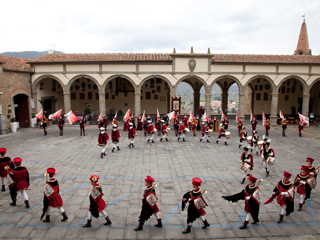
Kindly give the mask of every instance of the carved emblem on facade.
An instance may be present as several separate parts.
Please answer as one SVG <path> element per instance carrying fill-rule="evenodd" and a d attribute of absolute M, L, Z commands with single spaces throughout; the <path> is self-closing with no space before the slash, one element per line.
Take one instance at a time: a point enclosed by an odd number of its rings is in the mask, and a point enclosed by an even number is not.
<path fill-rule="evenodd" d="M 190 59 L 188 63 L 189 68 L 192 73 L 195 69 L 196 65 L 196 61 L 194 59 Z"/>

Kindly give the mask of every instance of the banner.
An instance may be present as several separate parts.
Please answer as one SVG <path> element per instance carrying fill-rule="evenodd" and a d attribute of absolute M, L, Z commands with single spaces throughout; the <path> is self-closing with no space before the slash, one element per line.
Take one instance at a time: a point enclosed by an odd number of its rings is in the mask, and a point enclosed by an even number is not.
<path fill-rule="evenodd" d="M 202 120 L 208 122 L 209 120 L 206 112 L 205 112 L 202 118 Z"/>
<path fill-rule="evenodd" d="M 100 114 L 97 120 L 98 121 L 102 120 L 103 109 L 102 109 Z"/>
<path fill-rule="evenodd" d="M 267 121 L 267 120 L 265 116 L 264 112 L 262 112 L 263 114 L 263 125 L 265 128 Z"/>
<path fill-rule="evenodd" d="M 222 121 L 225 120 L 225 115 L 222 109 L 221 110 L 221 119 Z"/>
<path fill-rule="evenodd" d="M 142 122 L 144 122 L 146 119 L 145 115 L 145 111 L 144 109 L 143 115 L 141 121 Z"/>
<path fill-rule="evenodd" d="M 114 123 L 114 122 L 117 116 L 117 111 L 112 121 L 113 125 Z"/>
<path fill-rule="evenodd" d="M 42 119 L 43 117 L 43 109 L 41 109 L 41 111 L 37 114 L 34 116 L 38 119 Z"/>
<path fill-rule="evenodd" d="M 281 109 L 279 115 L 282 120 L 284 119 L 284 115 L 282 114 Z"/>
<path fill-rule="evenodd" d="M 157 107 L 157 123 L 160 119 L 160 115 Z"/>
<path fill-rule="evenodd" d="M 253 121 L 253 116 L 252 109 L 250 109 L 251 114 L 250 117 L 250 122 Z"/>
<path fill-rule="evenodd" d="M 61 114 L 62 109 L 60 109 L 60 110 L 54 113 L 49 115 L 49 119 L 59 118 Z"/>
<path fill-rule="evenodd" d="M 169 122 L 173 119 L 174 120 L 176 118 L 175 111 L 171 112 L 166 115 L 169 117 Z"/>
<path fill-rule="evenodd" d="M 305 124 L 303 125 L 309 126 L 309 118 L 308 118 L 303 115 L 299 113 L 298 112 L 299 116 L 299 120 L 303 122 Z"/>
<path fill-rule="evenodd" d="M 236 112 L 236 122 L 239 123 L 240 121 L 237 110 Z"/>
<path fill-rule="evenodd" d="M 126 122 L 127 122 L 130 117 L 130 110 L 129 108 L 123 118 L 123 121 Z"/>
<path fill-rule="evenodd" d="M 65 115 L 65 116 L 68 120 L 70 124 L 72 124 L 79 120 L 77 116 L 71 111 L 70 112 Z"/>
<path fill-rule="evenodd" d="M 189 122 L 194 122 L 195 119 L 194 116 L 190 110 L 190 115 L 188 121 Z"/>

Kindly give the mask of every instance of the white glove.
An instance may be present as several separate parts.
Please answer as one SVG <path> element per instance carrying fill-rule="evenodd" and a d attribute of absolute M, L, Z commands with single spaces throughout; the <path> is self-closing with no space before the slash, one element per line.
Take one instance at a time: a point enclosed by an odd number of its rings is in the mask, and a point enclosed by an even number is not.
<path fill-rule="evenodd" d="M 314 172 L 310 172 L 309 175 L 314 175 Z"/>
<path fill-rule="evenodd" d="M 305 185 L 307 183 L 304 181 L 300 181 L 301 184 Z"/>
<path fill-rule="evenodd" d="M 281 192 L 281 195 L 286 197 L 290 195 L 286 192 Z"/>
<path fill-rule="evenodd" d="M 248 196 L 244 198 L 247 200 L 251 200 L 249 199 L 252 197 Z"/>

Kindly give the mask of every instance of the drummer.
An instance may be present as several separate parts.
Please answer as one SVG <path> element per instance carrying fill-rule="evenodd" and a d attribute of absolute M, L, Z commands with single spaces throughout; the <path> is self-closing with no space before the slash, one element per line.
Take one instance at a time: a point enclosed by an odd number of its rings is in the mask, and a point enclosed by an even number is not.
<path fill-rule="evenodd" d="M 244 184 L 246 177 L 250 175 L 250 172 L 253 168 L 253 158 L 252 154 L 248 153 L 248 147 L 244 147 L 244 151 L 241 156 L 239 163 L 242 163 L 241 168 L 244 172 L 244 174 L 243 178 L 241 182 L 241 184 Z"/>
<path fill-rule="evenodd" d="M 274 158 L 275 156 L 274 151 L 270 146 L 271 139 L 270 141 L 270 138 L 267 142 L 265 147 L 262 152 L 261 156 L 263 161 L 264 161 L 263 164 L 266 170 L 266 177 L 270 176 L 269 175 L 269 164 L 273 165 L 274 163 Z"/>
<path fill-rule="evenodd" d="M 255 149 L 257 157 L 258 155 L 259 157 L 259 152 L 258 141 L 260 140 L 258 134 L 258 132 L 256 131 L 254 131 L 254 135 L 252 139 L 252 145 L 251 143 L 252 148 L 251 151 L 252 153 L 253 149 Z"/>
<path fill-rule="evenodd" d="M 225 125 L 220 124 L 222 125 L 220 131 L 219 130 L 219 135 L 217 140 L 216 143 L 218 144 L 222 137 L 223 138 L 224 138 L 225 145 L 228 145 L 226 137 Z"/>
<path fill-rule="evenodd" d="M 246 130 L 246 127 L 244 127 L 241 133 L 240 138 L 240 140 L 239 149 L 244 143 L 246 148 L 247 146 L 247 140 L 248 134 Z"/>

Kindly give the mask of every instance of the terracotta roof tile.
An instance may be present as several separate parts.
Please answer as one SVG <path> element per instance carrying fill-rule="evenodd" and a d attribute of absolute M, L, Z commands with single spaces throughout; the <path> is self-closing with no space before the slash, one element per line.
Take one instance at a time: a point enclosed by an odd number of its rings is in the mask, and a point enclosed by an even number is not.
<path fill-rule="evenodd" d="M 21 72 L 31 72 L 31 68 L 29 64 L 26 63 L 30 61 L 29 59 L 24 59 L 13 57 L 11 57 L 0 55 L 0 63 L 2 63 L 2 66 L 4 70 L 16 71 Z"/>

